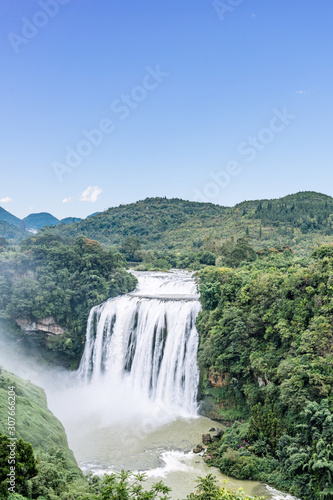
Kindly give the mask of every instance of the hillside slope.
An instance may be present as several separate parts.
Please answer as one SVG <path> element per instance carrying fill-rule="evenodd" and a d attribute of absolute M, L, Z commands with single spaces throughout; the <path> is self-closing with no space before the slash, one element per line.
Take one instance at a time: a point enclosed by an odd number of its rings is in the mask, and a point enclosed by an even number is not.
<path fill-rule="evenodd" d="M 62 225 L 70 224 L 81 221 L 81 218 L 73 217 L 67 217 L 60 220 L 55 217 L 50 213 L 44 212 L 30 214 L 22 220 L 1 207 L 0 208 L 0 236 L 13 241 L 11 242 L 17 243 L 30 236 L 28 229 L 29 230 L 37 231 L 44 226 L 51 226 L 59 224 L 64 224 Z"/>
<path fill-rule="evenodd" d="M 66 434 L 64 428 L 60 422 L 48 408 L 44 390 L 29 381 L 24 380 L 13 374 L 1 368 L 0 377 L 0 432 L 4 434 L 8 435 L 8 430 L 6 425 L 8 420 L 8 387 L 15 386 L 16 400 L 16 437 L 21 438 L 25 441 L 31 443 L 36 452 L 41 451 L 47 452 L 50 447 L 54 447 L 59 448 L 64 451 L 70 463 L 76 467 L 76 462 L 72 451 L 69 449 Z"/>
<path fill-rule="evenodd" d="M 5 221 L 1 220 L 0 221 L 0 237 L 2 237 L 6 239 L 7 240 L 13 240 L 17 242 L 21 241 L 30 234 L 25 231 L 26 230 L 20 229 L 20 228 Z"/>
<path fill-rule="evenodd" d="M 302 192 L 278 199 L 245 201 L 233 207 L 225 207 L 208 203 L 189 202 L 180 199 L 150 198 L 130 204 L 112 208 L 75 224 L 64 227 L 44 228 L 45 232 L 55 232 L 62 235 L 73 236 L 83 235 L 96 240 L 105 245 L 121 245 L 127 237 L 137 237 L 145 249 L 180 251 L 198 249 L 209 246 L 209 239 L 225 239 L 247 235 L 251 238 L 253 246 L 257 249 L 264 246 L 289 245 L 294 249 L 305 251 L 317 242 L 329 241 L 333 231 L 333 197 L 313 192 Z"/>
<path fill-rule="evenodd" d="M 42 228 L 43 226 L 48 225 L 55 225 L 59 224 L 60 220 L 55 217 L 52 214 L 44 212 L 40 212 L 42 213 L 34 213 L 29 215 L 23 219 L 26 228 L 29 229 L 35 229 L 37 230 Z"/>
<path fill-rule="evenodd" d="M 0 220 L 3 221 L 4 221 L 15 226 L 19 227 L 20 223 L 20 219 L 12 214 L 6 210 L 4 208 L 0 207 Z"/>

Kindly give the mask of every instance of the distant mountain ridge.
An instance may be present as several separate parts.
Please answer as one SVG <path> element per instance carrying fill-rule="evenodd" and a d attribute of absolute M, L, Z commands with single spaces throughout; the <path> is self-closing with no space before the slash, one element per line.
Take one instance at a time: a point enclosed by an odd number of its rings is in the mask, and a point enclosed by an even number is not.
<path fill-rule="evenodd" d="M 33 229 L 37 230 L 42 228 L 43 226 L 48 225 L 56 225 L 60 223 L 59 219 L 58 219 L 49 213 L 43 212 L 39 213 L 34 213 L 29 215 L 23 219 L 24 224 L 26 229 Z"/>
<path fill-rule="evenodd" d="M 17 227 L 21 226 L 20 225 L 20 219 L 15 216 L 6 210 L 4 208 L 0 207 L 0 220 L 1 220 L 9 224 L 11 224 Z"/>
<path fill-rule="evenodd" d="M 141 200 L 134 203 L 112 207 L 105 211 L 94 214 L 82 220 L 69 217 L 60 221 L 48 213 L 32 214 L 25 218 L 26 228 L 31 231 L 39 231 L 72 237 L 84 236 L 98 241 L 103 245 L 108 246 L 112 245 L 121 246 L 127 238 L 133 237 L 138 239 L 142 248 L 167 252 L 208 250 L 214 251 L 214 241 L 218 241 L 245 236 L 250 238 L 252 246 L 256 249 L 288 245 L 296 251 L 309 251 L 318 243 L 332 242 L 333 236 L 333 197 L 316 192 L 306 191 L 285 196 L 281 198 L 243 201 L 233 207 L 229 207 L 207 203 L 192 202 L 176 198 L 170 199 L 158 197 Z M 0 222 L 5 225 L 3 230 L 14 229 L 13 225 L 1 220 L 2 212 L 7 219 L 12 215 L 4 210 L 0 213 Z M 0 235 L 9 238 L 13 236 L 3 234 L 0 227 Z"/>
<path fill-rule="evenodd" d="M 0 236 L 7 238 L 14 238 L 24 234 L 24 230 L 37 231 L 43 227 L 61 224 L 70 224 L 81 221 L 81 218 L 73 217 L 68 217 L 60 220 L 51 214 L 46 212 L 33 213 L 22 219 L 20 219 L 1 207 L 0 208 Z M 13 226 L 20 229 L 17 231 L 13 230 Z"/>
<path fill-rule="evenodd" d="M 288 245 L 297 251 L 309 251 L 318 242 L 330 242 L 333 238 L 333 197 L 324 194 L 308 191 L 289 195 L 278 199 L 249 200 L 230 207 L 206 203 L 192 202 L 179 199 L 149 198 L 133 203 L 112 208 L 74 224 L 43 229 L 43 232 L 57 233 L 61 236 L 82 236 L 99 241 L 103 245 L 121 245 L 129 237 L 137 238 L 145 249 L 168 251 L 185 251 L 209 250 L 213 248 L 212 241 L 248 236 L 255 249 L 284 245 Z"/>

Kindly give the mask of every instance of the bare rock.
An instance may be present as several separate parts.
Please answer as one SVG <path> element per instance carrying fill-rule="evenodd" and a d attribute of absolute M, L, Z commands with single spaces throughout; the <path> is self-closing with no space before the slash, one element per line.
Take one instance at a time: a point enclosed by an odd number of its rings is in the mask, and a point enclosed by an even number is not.
<path fill-rule="evenodd" d="M 57 324 L 53 316 L 50 316 L 37 321 L 32 321 L 27 319 L 21 318 L 16 320 L 16 322 L 21 328 L 24 332 L 28 333 L 33 333 L 42 332 L 48 335 L 62 335 L 66 330 Z"/>

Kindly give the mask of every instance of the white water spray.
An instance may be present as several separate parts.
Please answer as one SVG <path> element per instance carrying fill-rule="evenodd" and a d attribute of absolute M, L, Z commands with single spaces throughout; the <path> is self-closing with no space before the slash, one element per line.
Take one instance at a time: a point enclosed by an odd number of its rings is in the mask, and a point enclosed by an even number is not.
<path fill-rule="evenodd" d="M 86 382 L 109 381 L 110 385 L 131 387 L 135 398 L 143 397 L 179 415 L 195 415 L 197 408 L 197 391 L 199 376 L 196 359 L 198 343 L 198 335 L 195 325 L 195 320 L 200 308 L 195 282 L 189 273 L 181 272 L 171 273 L 136 273 L 139 283 L 135 292 L 109 300 L 91 310 L 88 322 L 85 348 L 79 370 L 80 377 Z"/>

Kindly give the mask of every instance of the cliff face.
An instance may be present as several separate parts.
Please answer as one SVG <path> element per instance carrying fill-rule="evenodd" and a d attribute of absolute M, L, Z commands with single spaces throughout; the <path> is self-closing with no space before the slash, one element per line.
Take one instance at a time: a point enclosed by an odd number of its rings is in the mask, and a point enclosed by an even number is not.
<path fill-rule="evenodd" d="M 62 335 L 66 330 L 62 327 L 57 324 L 53 316 L 50 316 L 37 321 L 32 321 L 27 319 L 21 318 L 23 319 L 17 319 L 16 322 L 25 333 L 35 333 L 42 332 L 48 335 Z"/>

